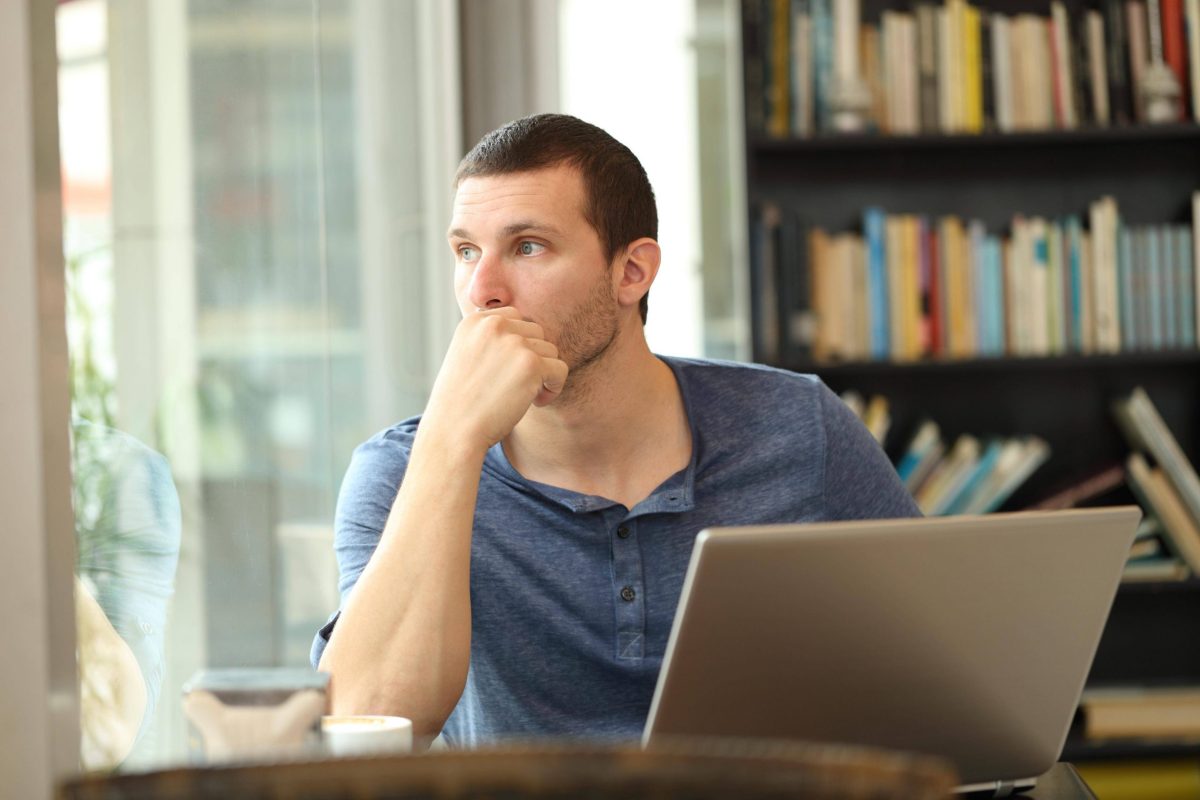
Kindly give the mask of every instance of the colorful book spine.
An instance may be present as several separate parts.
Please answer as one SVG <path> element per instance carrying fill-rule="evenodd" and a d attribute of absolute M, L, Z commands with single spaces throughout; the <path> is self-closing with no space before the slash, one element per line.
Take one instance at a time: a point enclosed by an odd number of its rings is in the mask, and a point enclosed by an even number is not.
<path fill-rule="evenodd" d="M 1135 308 L 1135 286 L 1133 272 L 1133 238 L 1131 233 L 1123 224 L 1118 231 L 1118 265 L 1121 299 L 1121 332 L 1123 350 L 1132 351 L 1137 347 Z"/>
<path fill-rule="evenodd" d="M 832 118 L 830 102 L 830 92 L 833 73 L 833 42 L 834 36 L 831 0 L 812 0 L 811 13 L 814 39 L 812 48 L 814 63 L 813 73 L 814 77 L 814 112 L 817 131 L 829 131 L 832 127 Z"/>
<path fill-rule="evenodd" d="M 1178 240 L 1176 252 L 1179 253 L 1180 265 L 1177 293 L 1179 300 L 1179 314 L 1181 329 L 1181 347 L 1188 349 L 1195 348 L 1197 344 L 1196 315 L 1197 304 L 1194 251 L 1194 235 L 1192 230 L 1185 226 L 1180 226 L 1176 233 Z"/>
<path fill-rule="evenodd" d="M 871 328 L 871 353 L 873 358 L 881 360 L 888 358 L 890 348 L 889 343 L 890 322 L 889 317 L 889 289 L 886 247 L 886 218 L 883 209 L 872 207 L 865 210 L 863 225 L 867 248 L 867 265 Z"/>
<path fill-rule="evenodd" d="M 1165 342 L 1165 330 L 1163 309 L 1163 265 L 1161 249 L 1161 240 L 1156 231 L 1147 230 L 1147 254 L 1146 277 L 1149 312 L 1149 346 L 1156 350 L 1162 349 Z"/>
<path fill-rule="evenodd" d="M 1163 318 L 1163 345 L 1168 348 L 1178 347 L 1181 339 L 1176 313 L 1177 278 L 1179 269 L 1175 247 L 1176 241 L 1170 226 L 1162 225 L 1158 229 L 1162 259 L 1162 271 L 1159 277 L 1162 281 L 1161 298 L 1162 305 L 1160 312 Z"/>

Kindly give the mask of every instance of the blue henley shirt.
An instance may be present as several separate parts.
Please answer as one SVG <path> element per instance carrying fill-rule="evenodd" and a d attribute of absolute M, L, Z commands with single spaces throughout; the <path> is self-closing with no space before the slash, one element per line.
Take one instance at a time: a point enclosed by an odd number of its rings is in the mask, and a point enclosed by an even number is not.
<path fill-rule="evenodd" d="M 663 357 L 677 378 L 692 435 L 692 460 L 631 510 L 611 500 L 527 480 L 512 467 L 499 443 L 490 449 L 484 461 L 474 522 L 470 584 L 472 613 L 471 659 L 465 689 L 442 734 L 453 745 L 470 746 L 507 737 L 638 738 L 642 733 L 695 537 L 702 529 L 717 526 L 919 516 L 919 511 L 879 446 L 846 405 L 817 378 L 761 366 Z M 339 587 L 343 606 L 379 541 L 409 460 L 419 416 L 382 431 L 356 449 L 341 488 L 336 515 L 335 547 L 340 573 Z M 310 660 L 317 665 L 339 615 L 335 613 L 315 637 Z"/>

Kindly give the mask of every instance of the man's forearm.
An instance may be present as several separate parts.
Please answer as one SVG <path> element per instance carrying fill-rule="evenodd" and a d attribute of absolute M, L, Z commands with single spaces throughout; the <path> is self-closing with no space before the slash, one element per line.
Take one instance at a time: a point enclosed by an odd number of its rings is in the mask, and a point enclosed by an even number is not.
<path fill-rule="evenodd" d="M 469 585 L 471 534 L 484 452 L 456 443 L 454 437 L 433 429 L 419 429 L 405 476 L 377 548 L 348 599 L 319 666 L 331 674 L 333 713 L 394 714 L 411 718 L 417 735 L 436 735 L 457 702 L 465 684 L 470 656 L 471 618 Z"/>

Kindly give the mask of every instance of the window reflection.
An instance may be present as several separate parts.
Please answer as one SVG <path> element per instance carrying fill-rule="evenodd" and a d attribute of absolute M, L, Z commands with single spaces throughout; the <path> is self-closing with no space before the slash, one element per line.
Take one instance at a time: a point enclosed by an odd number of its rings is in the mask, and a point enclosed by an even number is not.
<path fill-rule="evenodd" d="M 419 411 L 435 366 L 426 363 L 430 333 L 426 259 L 445 245 L 425 241 L 431 203 L 419 181 L 429 127 L 419 120 L 418 3 L 386 0 L 65 0 L 58 4 L 60 114 L 78 548 L 79 659 L 84 699 L 84 754 L 88 767 L 154 767 L 187 760 L 186 727 L 179 700 L 182 684 L 202 668 L 306 666 L 311 633 L 337 599 L 331 523 L 337 487 L 354 446 L 382 426 Z M 363 197 L 371 200 L 371 220 L 360 214 Z"/>
<path fill-rule="evenodd" d="M 84 766 L 94 769 L 121 764 L 144 736 L 160 696 L 165 665 L 164 638 L 168 601 L 173 591 L 181 534 L 181 516 L 178 496 L 166 460 L 127 434 L 77 417 L 72 426 L 73 496 L 76 521 L 77 572 L 76 595 Z"/>

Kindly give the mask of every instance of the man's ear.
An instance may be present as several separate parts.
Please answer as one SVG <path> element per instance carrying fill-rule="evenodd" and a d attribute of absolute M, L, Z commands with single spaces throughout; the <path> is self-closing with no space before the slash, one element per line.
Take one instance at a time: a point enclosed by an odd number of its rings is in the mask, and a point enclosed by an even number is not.
<path fill-rule="evenodd" d="M 625 248 L 618 262 L 616 274 L 618 303 L 623 307 L 637 307 L 642 297 L 648 293 L 659 269 L 661 258 L 661 250 L 656 240 L 648 237 L 643 237 L 632 242 Z"/>

